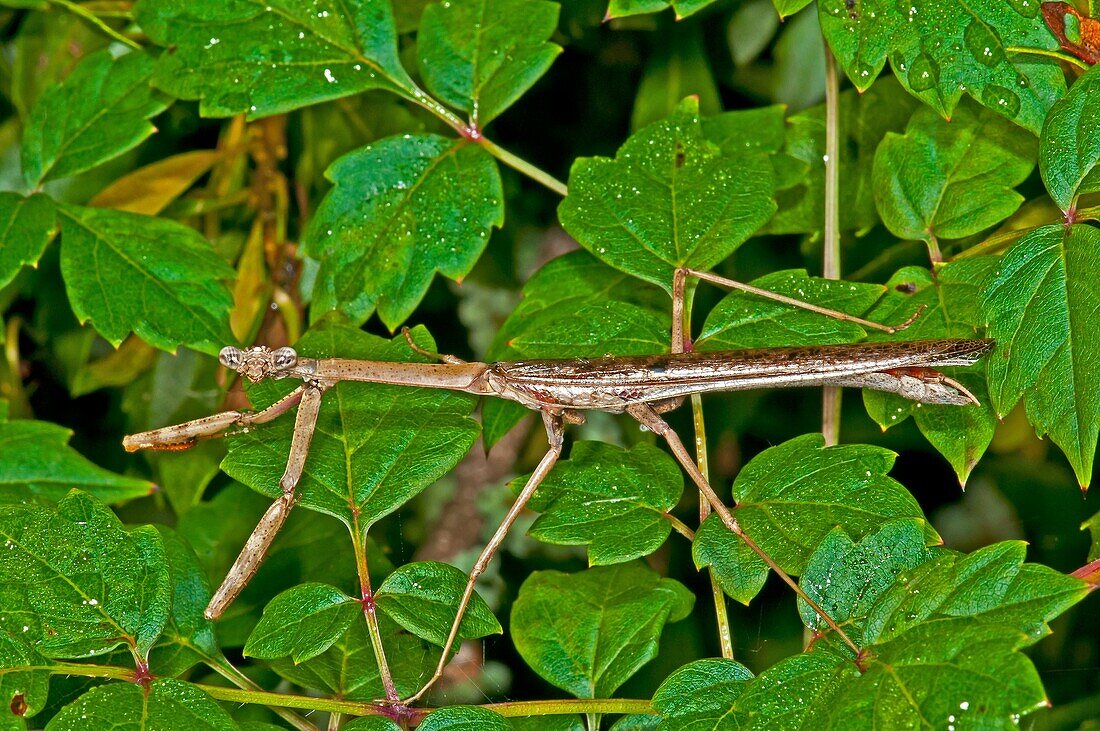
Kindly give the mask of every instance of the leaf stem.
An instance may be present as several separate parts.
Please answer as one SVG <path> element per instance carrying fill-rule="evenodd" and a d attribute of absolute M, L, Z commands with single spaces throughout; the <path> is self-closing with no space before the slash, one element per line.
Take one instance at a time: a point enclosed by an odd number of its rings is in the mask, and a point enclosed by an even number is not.
<path fill-rule="evenodd" d="M 541 184 L 564 198 L 568 191 L 566 185 L 549 174 L 499 146 L 484 137 L 478 137 L 477 142 L 491 154 L 503 163 Z"/>
<path fill-rule="evenodd" d="M 476 125 L 466 123 L 457 115 L 418 87 L 414 87 L 410 94 L 405 94 L 405 98 L 433 114 L 453 129 L 462 137 L 477 143 L 501 162 L 536 181 L 563 197 L 568 193 L 566 185 L 552 176 L 523 159 L 499 146 L 484 136 Z"/>
<path fill-rule="evenodd" d="M 229 662 L 222 654 L 215 657 L 207 657 L 204 661 L 206 665 L 239 688 L 254 691 L 262 691 L 261 687 Z M 272 711 L 300 731 L 316 731 L 316 726 L 292 711 L 281 707 L 272 707 Z"/>
<path fill-rule="evenodd" d="M 823 276 L 828 279 L 840 279 L 839 186 L 839 79 L 835 59 L 826 42 L 824 47 L 825 61 L 825 101 L 826 115 L 824 163 L 825 167 L 823 243 Z M 842 390 L 835 387 L 825 387 L 823 391 L 822 414 L 822 432 L 826 446 L 838 444 L 839 438 Z"/>
<path fill-rule="evenodd" d="M 366 551 L 366 531 L 360 528 L 358 512 L 353 513 L 352 538 L 357 570 L 361 589 L 361 603 L 370 639 L 387 699 L 396 702 L 399 698 L 385 654 L 378 622 L 375 602 L 370 581 Z"/>
<path fill-rule="evenodd" d="M 1005 48 L 1005 53 L 1012 53 L 1024 55 L 1032 55 L 1048 57 L 1071 64 L 1086 72 L 1090 67 L 1088 63 L 1072 55 L 1056 51 L 1036 48 L 1009 46 Z"/>
<path fill-rule="evenodd" d="M 49 0 L 51 3 L 64 8 L 95 26 L 104 33 L 115 40 L 128 46 L 133 49 L 138 50 L 142 49 L 141 45 L 110 27 L 100 18 L 86 8 L 70 0 Z"/>
<path fill-rule="evenodd" d="M 689 542 L 694 540 L 695 532 L 688 526 L 670 513 L 665 513 L 664 516 L 670 523 L 673 529 L 678 533 L 685 537 Z"/>

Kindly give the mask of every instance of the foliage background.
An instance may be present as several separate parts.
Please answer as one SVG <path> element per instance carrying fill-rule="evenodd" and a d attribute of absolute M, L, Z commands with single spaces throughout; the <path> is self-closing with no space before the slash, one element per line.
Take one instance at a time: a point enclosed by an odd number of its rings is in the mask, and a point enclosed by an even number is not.
<path fill-rule="evenodd" d="M 61 446 L 61 432 L 36 433 L 28 444 L 52 444 L 57 462 L 36 465 L 35 480 L 15 470 L 15 441 L 6 444 L 0 481 L 56 501 L 71 486 L 97 487 L 127 525 L 170 524 L 200 553 L 214 582 L 267 502 L 218 471 L 225 445 L 210 442 L 185 455 L 126 456 L 119 446 L 123 434 L 212 412 L 223 405 L 224 378 L 207 355 L 231 339 L 279 344 L 296 341 L 308 322 L 304 302 L 312 295 L 314 316 L 347 301 L 326 265 L 345 272 L 349 262 L 321 264 L 324 232 L 307 228 L 358 204 L 358 191 L 325 197 L 342 176 L 366 175 L 385 186 L 409 171 L 366 156 L 329 167 L 339 156 L 395 134 L 455 134 L 435 115 L 368 81 L 357 95 L 296 89 L 287 81 L 241 82 L 265 106 L 260 119 L 246 119 L 248 95 L 201 92 L 202 78 L 234 70 L 201 67 L 217 36 L 172 20 L 184 3 L 50 3 L 4 2 L 0 186 L 22 195 L 42 190 L 55 202 L 93 208 L 57 208 L 64 249 L 51 226 L 39 226 L 40 254 L 18 260 L 26 239 L 0 241 L 5 349 L 0 382 L 8 418 L 52 422 L 72 431 L 70 447 L 120 478 L 94 471 Z M 437 266 L 452 278 L 421 276 L 425 291 L 388 291 L 386 278 L 414 267 L 416 257 L 371 264 L 381 296 L 344 307 L 368 332 L 387 337 L 399 324 L 425 325 L 441 351 L 472 359 L 501 354 L 500 328 L 519 303 L 522 285 L 547 261 L 576 247 L 557 218 L 576 233 L 591 220 L 534 178 L 567 180 L 578 157 L 613 156 L 631 134 L 674 113 L 693 94 L 703 115 L 783 104 L 746 125 L 760 149 L 787 154 L 791 185 L 777 192 L 779 213 L 716 269 L 744 281 L 778 270 L 801 268 L 820 274 L 822 257 L 820 144 L 825 64 L 818 10 L 760 0 L 673 4 L 682 21 L 660 1 L 613 3 L 614 21 L 603 1 L 569 0 L 556 21 L 531 7 L 502 23 L 503 38 L 532 36 L 538 42 L 508 51 L 532 59 L 531 88 L 516 99 L 486 93 L 480 111 L 492 142 L 521 159 L 528 175 L 501 165 L 499 191 L 483 161 L 467 162 L 468 185 L 439 189 L 413 219 L 449 235 L 453 221 L 432 221 L 446 201 L 473 207 L 489 235 L 485 249 Z M 875 185 L 898 169 L 921 181 L 935 175 L 905 143 L 934 145 L 944 98 L 918 100 L 901 90 L 888 71 L 860 99 L 845 80 L 842 195 L 843 273 L 849 281 L 888 282 L 905 266 L 926 267 L 941 245 L 947 258 L 1007 230 L 1058 222 L 1069 197 L 1051 202 L 1035 162 L 1041 117 L 1029 117 L 1026 99 L 1014 126 L 966 99 L 952 117 L 994 149 L 960 154 L 951 165 L 985 160 L 951 196 L 986 204 L 955 236 L 939 218 L 933 241 Z M 1029 541 L 1027 559 L 1069 573 L 1097 554 L 1081 527 L 1097 509 L 1076 487 L 1089 481 L 1096 419 L 1069 460 L 1048 440 L 1038 440 L 1021 404 L 996 426 L 986 455 L 949 428 L 934 451 L 913 418 L 882 432 L 854 393 L 845 399 L 841 444 L 876 444 L 899 453 L 891 474 L 910 490 L 948 546 L 966 552 L 1009 538 Z M 544 442 L 538 429 L 509 437 L 487 462 L 470 461 L 373 527 L 372 570 L 430 558 L 469 567 L 479 537 L 444 534 L 448 512 L 495 524 L 508 504 L 507 479 L 533 468 Z M 278 682 L 271 670 L 239 654 L 264 604 L 279 591 L 304 580 L 355 586 L 355 560 L 342 527 L 324 515 L 298 510 L 271 559 L 218 631 L 220 645 L 264 688 Z M 713 480 L 724 487 L 755 454 L 821 427 L 821 400 L 815 391 L 708 396 L 704 406 Z M 1052 622 L 1055 634 L 1029 650 L 1055 708 L 1027 717 L 1038 728 L 1074 728 L 1100 715 L 1100 634 L 1093 597 Z M 659 654 L 618 689 L 620 697 L 649 698 L 663 679 L 690 660 L 719 654 L 706 574 L 695 571 L 687 543 L 672 538 L 649 562 L 697 595 L 696 611 L 665 628 Z M 802 649 L 803 628 L 790 592 L 774 579 L 748 607 L 730 601 L 735 658 L 757 673 Z M 559 697 L 559 692 L 519 657 L 506 629 L 484 641 L 485 665 L 474 656 L 434 699 L 441 704 Z M 75 254 L 81 232 L 107 232 L 118 225 L 136 251 L 193 263 L 175 303 L 126 296 L 127 280 L 96 273 L 102 260 Z M 504 622 L 525 579 L 535 570 L 579 571 L 587 565 L 583 548 L 543 544 L 516 531 L 480 590 Z M 382 62 L 403 67 L 461 112 L 461 79 L 433 78 L 415 36 L 424 1 L 395 3 L 400 56 Z M 80 121 L 83 108 L 112 110 L 79 155 L 55 143 L 67 133 L 41 100 L 53 93 L 53 107 Z M 653 441 L 629 423 L 597 414 L 573 436 L 631 447 Z M 45 202 L 6 196 L 2 210 L 14 231 L 47 218 Z M 520 339 L 531 353 L 557 354 L 563 333 L 553 317 Z M 84 692 L 89 681 L 54 677 L 43 720 Z M 171 227 L 100 216 L 96 208 L 126 210 L 186 223 L 200 238 Z M 696 298 L 696 333 L 722 293 L 702 287 Z M 834 43 L 847 74 L 858 78 L 866 47 L 850 52 Z M 486 408 L 486 431 L 500 439 L 508 414 Z M 279 720 L 262 706 L 232 709 L 236 719 Z M 218 267 L 191 254 L 204 238 L 223 259 Z M 106 29 L 150 50 L 111 61 L 125 46 Z M 548 304 L 567 296 L 571 279 L 539 295 Z M 248 485 L 274 472 L 226 469 Z M 193 682 L 221 682 L 201 664 L 186 677 Z M 693 426 L 685 408 L 671 420 L 685 436 Z M 748 179 L 759 159 L 730 157 Z M 1050 33 L 1030 39 L 1049 52 L 1059 45 Z M 231 292 L 202 289 L 218 278 L 233 280 Z M 388 246 L 400 235 L 390 232 L 360 247 Z M 869 400 L 867 408 L 889 422 L 888 405 Z M 659 293 L 634 304 L 667 309 Z M 233 305 L 229 319 L 205 332 L 206 324 Z M 676 513 L 689 520 L 695 508 L 685 498 Z M 778 139 L 766 140 L 769 120 L 779 119 Z M 180 315 L 187 302 L 211 312 Z M 563 48 L 560 56 L 540 45 L 548 38 Z M 174 49 L 152 70 L 160 46 Z M 157 331 L 156 322 L 172 321 L 177 332 Z M 1096 113 L 1095 90 L 1081 117 Z M 909 311 L 905 298 L 884 316 Z M 1064 72 L 1047 58 L 1043 74 Z M 183 341 L 194 349 L 165 354 Z M 134 312 L 110 307 L 116 297 Z"/>

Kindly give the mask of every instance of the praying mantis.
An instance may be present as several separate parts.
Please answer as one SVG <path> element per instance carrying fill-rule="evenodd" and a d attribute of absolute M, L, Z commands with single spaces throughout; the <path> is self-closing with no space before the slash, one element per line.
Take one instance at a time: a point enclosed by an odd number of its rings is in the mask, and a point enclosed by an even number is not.
<path fill-rule="evenodd" d="M 779 348 L 716 352 L 692 352 L 685 331 L 685 285 L 688 276 L 890 333 L 909 327 L 920 311 L 899 325 L 889 326 L 816 306 L 708 273 L 680 268 L 674 273 L 671 353 L 645 356 L 479 363 L 424 351 L 405 333 L 411 348 L 438 361 L 431 363 L 384 362 L 336 358 L 314 359 L 301 357 L 290 347 L 222 348 L 219 362 L 252 383 L 267 379 L 299 378 L 301 385 L 267 408 L 257 412 L 230 411 L 125 437 L 126 450 L 185 449 L 200 440 L 269 422 L 297 407 L 293 436 L 285 470 L 279 482 L 282 493 L 263 515 L 204 612 L 208 619 L 217 619 L 253 577 L 296 502 L 296 488 L 304 471 L 324 392 L 344 380 L 452 390 L 515 401 L 539 413 L 550 445 L 472 568 L 435 672 L 419 691 L 400 702 L 411 703 L 420 698 L 443 673 L 478 580 L 531 497 L 562 455 L 565 425 L 583 423 L 585 411 L 625 413 L 662 438 L 728 530 L 734 533 L 791 587 L 855 653 L 860 651 L 844 632 L 742 528 L 696 464 L 680 438 L 661 415 L 678 407 L 688 395 L 769 387 L 824 386 L 867 388 L 896 394 L 916 402 L 965 406 L 978 401 L 966 388 L 937 369 L 972 364 L 993 348 L 993 341 L 953 339 Z"/>

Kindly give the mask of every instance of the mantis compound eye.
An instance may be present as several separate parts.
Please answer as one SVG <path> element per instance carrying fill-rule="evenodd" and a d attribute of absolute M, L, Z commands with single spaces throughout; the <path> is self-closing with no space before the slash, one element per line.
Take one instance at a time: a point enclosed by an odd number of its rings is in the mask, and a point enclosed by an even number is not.
<path fill-rule="evenodd" d="M 219 353 L 219 362 L 226 367 L 235 370 L 239 368 L 242 362 L 242 353 L 238 348 L 231 346 L 226 346 Z"/>
<path fill-rule="evenodd" d="M 275 368 L 280 370 L 284 370 L 293 367 L 297 362 L 297 355 L 295 349 L 288 347 L 282 347 L 275 350 L 272 354 L 272 361 Z"/>

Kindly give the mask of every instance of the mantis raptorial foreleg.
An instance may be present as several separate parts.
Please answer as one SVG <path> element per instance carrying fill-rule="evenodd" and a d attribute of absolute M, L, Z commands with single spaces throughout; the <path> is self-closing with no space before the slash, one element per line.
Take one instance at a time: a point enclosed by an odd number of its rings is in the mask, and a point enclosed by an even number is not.
<path fill-rule="evenodd" d="M 442 651 L 441 657 L 431 678 L 413 695 L 401 702 L 408 704 L 416 701 L 441 677 L 449 659 L 450 652 L 456 641 L 464 614 L 473 595 L 477 580 L 486 569 L 516 520 L 534 493 L 561 455 L 564 433 L 562 416 L 543 411 L 542 416 L 549 443 L 549 448 L 489 541 L 482 550 L 469 574 L 467 583 L 457 609 L 457 613 Z"/>
<path fill-rule="evenodd" d="M 255 574 L 288 516 L 296 501 L 296 488 L 302 474 L 319 413 L 322 395 L 327 387 L 326 383 L 308 382 L 295 391 L 298 406 L 291 445 L 285 471 L 279 482 L 283 494 L 275 500 L 262 517 L 203 613 L 209 619 L 217 619 L 235 599 Z M 285 398 L 275 405 L 281 405 Z"/>
<path fill-rule="evenodd" d="M 172 451 L 188 449 L 201 439 L 223 436 L 227 430 L 235 428 L 246 429 L 251 426 L 269 422 L 298 405 L 308 386 L 303 384 L 270 406 L 258 412 L 227 411 L 175 425 L 126 436 L 123 441 L 124 448 L 129 452 L 147 449 Z"/>

